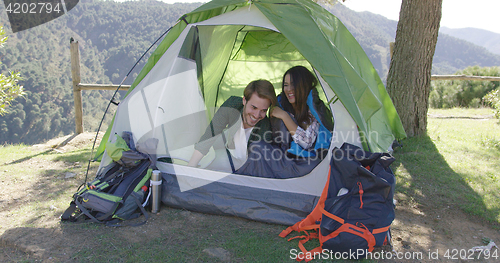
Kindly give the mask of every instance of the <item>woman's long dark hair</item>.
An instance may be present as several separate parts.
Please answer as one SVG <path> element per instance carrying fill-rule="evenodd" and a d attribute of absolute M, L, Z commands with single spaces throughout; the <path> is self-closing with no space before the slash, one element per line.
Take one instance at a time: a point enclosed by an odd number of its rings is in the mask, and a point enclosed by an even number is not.
<path fill-rule="evenodd" d="M 311 90 L 315 88 L 318 82 L 315 76 L 306 68 L 302 66 L 295 66 L 286 71 L 283 76 L 282 87 L 282 105 L 285 110 L 293 114 L 298 123 L 297 123 L 301 128 L 306 129 L 308 125 L 312 122 L 312 117 L 309 113 L 309 108 L 307 104 L 307 98 Z M 293 107 L 284 93 L 284 88 L 285 76 L 290 73 L 290 79 L 291 83 L 295 89 L 295 107 Z"/>

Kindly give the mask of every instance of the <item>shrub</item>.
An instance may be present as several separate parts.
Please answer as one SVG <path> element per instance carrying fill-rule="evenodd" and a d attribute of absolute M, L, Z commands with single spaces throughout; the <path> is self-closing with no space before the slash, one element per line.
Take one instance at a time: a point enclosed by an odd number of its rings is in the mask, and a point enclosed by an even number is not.
<path fill-rule="evenodd" d="M 493 108 L 494 108 L 495 112 L 495 117 L 500 119 L 500 88 L 497 88 L 497 89 L 490 92 L 485 96 L 483 97 L 483 101 Z"/>
<path fill-rule="evenodd" d="M 483 99 L 485 95 L 499 87 L 499 81 L 457 81 L 455 80 L 451 81 L 433 81 L 431 87 L 431 91 L 429 99 L 430 107 L 437 108 L 468 107 L 478 107 L 486 103 Z M 482 67 L 474 66 L 455 73 L 457 75 L 488 76 L 500 76 L 500 67 Z"/>
<path fill-rule="evenodd" d="M 479 98 L 473 98 L 469 104 L 469 107 L 474 108 L 480 108 L 482 104 L 481 103 L 481 99 Z"/>

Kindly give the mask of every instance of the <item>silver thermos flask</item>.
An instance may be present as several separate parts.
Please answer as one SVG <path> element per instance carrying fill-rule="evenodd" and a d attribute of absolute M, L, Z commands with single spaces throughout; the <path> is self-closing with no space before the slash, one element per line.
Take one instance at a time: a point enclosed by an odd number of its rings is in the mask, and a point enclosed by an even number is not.
<path fill-rule="evenodd" d="M 152 208 L 151 212 L 154 213 L 158 213 L 160 209 L 161 199 L 161 187 L 162 179 L 161 174 L 159 170 L 154 170 L 152 173 L 151 181 L 150 186 L 151 184 L 152 194 Z"/>

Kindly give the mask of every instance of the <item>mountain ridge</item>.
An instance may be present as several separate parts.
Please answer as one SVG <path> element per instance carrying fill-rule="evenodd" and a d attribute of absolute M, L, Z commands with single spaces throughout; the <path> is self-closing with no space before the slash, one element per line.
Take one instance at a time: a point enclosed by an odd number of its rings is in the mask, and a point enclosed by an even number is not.
<path fill-rule="evenodd" d="M 462 28 L 454 29 L 446 27 L 441 27 L 439 32 L 441 32 L 454 37 L 465 40 L 479 46 L 485 47 L 489 51 L 495 54 L 500 55 L 500 34 L 490 31 L 482 29 L 469 27 L 467 28 Z"/>

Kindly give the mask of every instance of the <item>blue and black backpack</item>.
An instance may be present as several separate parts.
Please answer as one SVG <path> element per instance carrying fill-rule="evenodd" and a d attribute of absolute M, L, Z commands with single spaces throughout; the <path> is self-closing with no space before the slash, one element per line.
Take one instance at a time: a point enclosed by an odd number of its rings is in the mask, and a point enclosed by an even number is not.
<path fill-rule="evenodd" d="M 301 221 L 283 231 L 280 236 L 285 237 L 293 231 L 304 232 L 304 235 L 294 237 L 288 240 L 299 238 L 299 246 L 303 253 L 299 254 L 304 257 L 296 259 L 309 261 L 314 253 L 322 253 L 325 248 L 332 253 L 351 253 L 355 251 L 356 259 L 366 257 L 368 252 L 372 252 L 374 248 L 390 244 L 390 227 L 395 217 L 395 210 L 393 200 L 395 188 L 395 177 L 389 166 L 396 159 L 388 153 L 373 153 L 365 151 L 358 147 L 350 144 L 344 143 L 343 147 L 333 149 L 328 180 L 317 204 L 311 214 Z M 321 246 L 310 251 L 305 250 L 303 244 L 313 238 L 318 238 Z"/>

